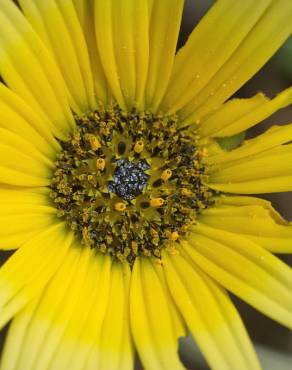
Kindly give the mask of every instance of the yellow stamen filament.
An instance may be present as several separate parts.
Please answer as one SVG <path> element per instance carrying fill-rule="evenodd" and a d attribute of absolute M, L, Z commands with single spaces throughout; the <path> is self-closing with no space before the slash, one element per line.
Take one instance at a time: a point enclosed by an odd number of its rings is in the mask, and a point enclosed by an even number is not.
<path fill-rule="evenodd" d="M 160 198 L 154 198 L 150 200 L 150 206 L 153 207 L 157 208 L 162 206 L 164 203 L 164 199 Z"/>
<path fill-rule="evenodd" d="M 172 175 L 172 171 L 169 169 L 167 169 L 163 171 L 161 175 L 161 179 L 164 181 L 166 181 L 170 179 Z"/>
<path fill-rule="evenodd" d="M 140 154 L 144 149 L 144 145 L 143 141 L 137 141 L 134 146 L 134 151 L 138 154 Z"/>
<path fill-rule="evenodd" d="M 122 202 L 117 202 L 114 207 L 116 211 L 120 212 L 124 212 L 126 209 L 126 205 Z"/>
<path fill-rule="evenodd" d="M 179 237 L 179 235 L 177 231 L 175 231 L 171 233 L 170 238 L 172 241 L 176 241 Z"/>
<path fill-rule="evenodd" d="M 105 166 L 105 160 L 102 158 L 98 158 L 96 161 L 96 165 L 97 169 L 101 170 L 102 171 L 104 170 Z"/>

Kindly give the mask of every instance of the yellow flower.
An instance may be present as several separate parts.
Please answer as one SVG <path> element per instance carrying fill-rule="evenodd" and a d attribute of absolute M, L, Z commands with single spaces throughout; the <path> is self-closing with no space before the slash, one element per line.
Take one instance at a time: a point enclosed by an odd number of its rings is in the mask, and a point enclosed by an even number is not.
<path fill-rule="evenodd" d="M 1 361 L 1 370 L 129 370 L 133 368 L 136 350 L 146 370 L 172 370 L 184 368 L 178 357 L 178 338 L 191 331 L 211 368 L 223 370 L 252 370 L 261 368 L 239 315 L 228 295 L 228 290 L 287 328 L 292 328 L 292 269 L 271 253 L 292 253 L 292 227 L 274 210 L 269 202 L 249 195 L 292 190 L 292 124 L 275 127 L 229 151 L 221 149 L 220 139 L 241 133 L 292 102 L 292 88 L 287 89 L 271 100 L 260 93 L 249 99 L 229 99 L 272 55 L 292 32 L 292 2 L 285 0 L 218 0 L 192 33 L 185 46 L 175 54 L 184 0 L 19 0 L 21 10 L 10 0 L 0 0 L 0 73 L 5 82 L 0 85 L 0 244 L 1 250 L 17 250 L 0 269 L 0 327 L 12 320 Z"/>

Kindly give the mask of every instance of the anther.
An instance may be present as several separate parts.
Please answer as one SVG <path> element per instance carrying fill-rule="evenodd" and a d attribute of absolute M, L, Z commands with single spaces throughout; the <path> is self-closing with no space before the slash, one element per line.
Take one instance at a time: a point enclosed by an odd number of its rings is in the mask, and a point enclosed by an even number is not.
<path fill-rule="evenodd" d="M 119 212 L 124 212 L 126 209 L 126 205 L 122 202 L 117 202 L 114 206 L 115 210 Z"/>
<path fill-rule="evenodd" d="M 181 188 L 181 194 L 184 196 L 190 197 L 192 194 L 192 193 L 189 189 L 185 188 Z"/>
<path fill-rule="evenodd" d="M 87 141 L 88 140 L 92 150 L 95 151 L 99 149 L 100 147 L 101 149 L 101 144 L 97 137 L 91 134 L 87 134 L 86 137 Z"/>
<path fill-rule="evenodd" d="M 172 175 L 172 171 L 170 169 L 166 169 L 162 172 L 161 177 L 161 179 L 164 181 L 166 181 L 170 179 Z"/>
<path fill-rule="evenodd" d="M 144 149 L 144 142 L 140 140 L 141 141 L 137 141 L 134 146 L 134 151 L 138 154 L 140 154 Z"/>
<path fill-rule="evenodd" d="M 171 233 L 170 236 L 170 240 L 175 241 L 179 238 L 179 235 L 177 231 L 175 231 Z"/>
<path fill-rule="evenodd" d="M 150 200 L 150 206 L 156 208 L 161 207 L 164 203 L 164 199 L 162 198 L 154 198 Z"/>
<path fill-rule="evenodd" d="M 98 158 L 96 161 L 96 165 L 97 169 L 101 170 L 102 171 L 104 170 L 105 166 L 105 160 L 102 158 Z"/>

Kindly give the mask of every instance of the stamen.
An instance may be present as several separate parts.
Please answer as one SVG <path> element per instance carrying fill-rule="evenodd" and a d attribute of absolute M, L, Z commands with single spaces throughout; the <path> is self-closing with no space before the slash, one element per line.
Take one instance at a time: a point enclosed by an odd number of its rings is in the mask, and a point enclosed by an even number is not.
<path fill-rule="evenodd" d="M 144 145 L 143 141 L 138 141 L 135 143 L 134 150 L 137 154 L 143 153 L 142 152 L 144 149 Z"/>
<path fill-rule="evenodd" d="M 99 149 L 100 147 L 101 149 L 101 145 L 97 137 L 93 136 L 95 135 L 88 134 L 87 136 L 86 134 L 86 138 L 89 142 L 92 150 L 95 151 Z"/>
<path fill-rule="evenodd" d="M 178 240 L 179 236 L 179 235 L 177 231 L 175 231 L 171 233 L 170 238 L 173 242 L 174 241 Z"/>
<path fill-rule="evenodd" d="M 169 169 L 167 169 L 163 171 L 161 175 L 161 179 L 164 181 L 166 181 L 170 179 L 172 175 L 172 171 Z"/>
<path fill-rule="evenodd" d="M 125 204 L 121 202 L 117 202 L 114 207 L 115 207 L 115 210 L 119 212 L 124 212 L 126 210 L 126 206 Z"/>
<path fill-rule="evenodd" d="M 155 208 L 163 206 L 164 202 L 164 199 L 162 198 L 154 198 L 150 200 L 150 203 L 151 207 L 155 207 Z"/>
<path fill-rule="evenodd" d="M 124 111 L 116 105 L 105 107 L 101 106 L 98 110 L 81 117 L 75 117 L 76 129 L 66 141 L 59 141 L 62 149 L 56 161 L 56 166 L 51 182 L 50 201 L 55 205 L 57 217 L 64 219 L 81 243 L 102 253 L 109 253 L 112 257 L 122 261 L 128 261 L 131 266 L 138 255 L 160 258 L 162 249 L 167 247 L 175 250 L 176 241 L 185 236 L 201 211 L 213 203 L 213 193 L 204 184 L 205 169 L 204 158 L 208 153 L 197 149 L 197 133 L 190 134 L 188 130 L 180 130 L 177 116 L 154 115 L 150 112 Z"/>
<path fill-rule="evenodd" d="M 97 169 L 101 170 L 102 171 L 103 171 L 105 167 L 105 163 L 106 164 L 104 159 L 102 158 L 98 158 L 96 161 L 96 165 Z"/>

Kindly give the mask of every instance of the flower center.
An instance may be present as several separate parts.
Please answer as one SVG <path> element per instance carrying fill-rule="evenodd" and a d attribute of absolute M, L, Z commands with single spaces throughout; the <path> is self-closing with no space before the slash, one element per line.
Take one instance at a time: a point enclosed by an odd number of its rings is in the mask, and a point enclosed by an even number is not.
<path fill-rule="evenodd" d="M 142 160 L 135 162 L 125 158 L 123 158 L 116 161 L 116 168 L 113 177 L 113 181 L 110 182 L 108 186 L 108 190 L 114 193 L 125 200 L 129 201 L 135 198 L 140 194 L 141 194 L 147 183 L 149 176 L 144 171 L 150 168 L 150 167 L 146 161 Z"/>
<path fill-rule="evenodd" d="M 174 248 L 178 238 L 185 235 L 191 225 L 195 223 L 198 213 L 212 203 L 212 193 L 203 183 L 205 172 L 201 151 L 197 149 L 196 134 L 178 128 L 178 120 L 176 116 L 155 115 L 150 112 L 124 111 L 116 105 L 101 107 L 96 111 L 80 117 L 75 117 L 76 128 L 67 141 L 60 141 L 61 151 L 58 156 L 50 187 L 51 191 L 50 195 L 58 212 L 58 217 L 64 218 L 82 244 L 132 264 L 138 255 L 161 257 L 161 248 Z"/>

